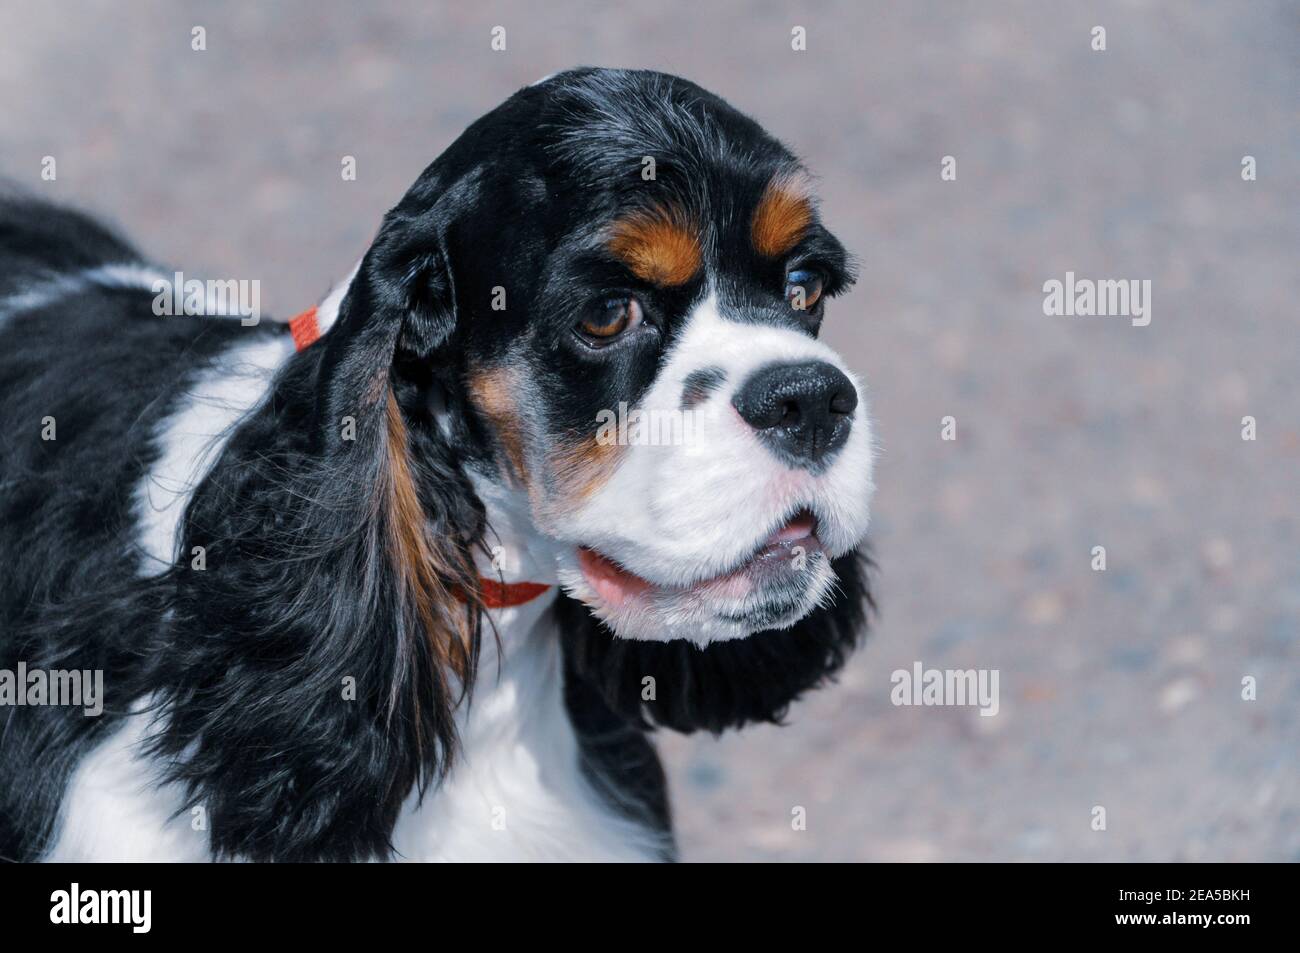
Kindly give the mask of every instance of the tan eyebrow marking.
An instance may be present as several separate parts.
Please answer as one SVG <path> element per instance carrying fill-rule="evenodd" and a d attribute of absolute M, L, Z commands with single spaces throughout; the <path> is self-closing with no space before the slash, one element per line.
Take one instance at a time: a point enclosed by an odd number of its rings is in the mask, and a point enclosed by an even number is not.
<path fill-rule="evenodd" d="M 625 263 L 638 278 L 656 285 L 670 287 L 685 284 L 696 274 L 701 265 L 702 255 L 698 231 L 677 206 L 660 206 L 647 211 L 634 212 L 616 221 L 607 246 L 610 252 Z"/>
<path fill-rule="evenodd" d="M 789 251 L 802 237 L 813 221 L 813 209 L 807 186 L 800 177 L 778 175 L 769 182 L 755 210 L 751 226 L 751 237 L 754 248 L 765 257 L 776 257 Z"/>

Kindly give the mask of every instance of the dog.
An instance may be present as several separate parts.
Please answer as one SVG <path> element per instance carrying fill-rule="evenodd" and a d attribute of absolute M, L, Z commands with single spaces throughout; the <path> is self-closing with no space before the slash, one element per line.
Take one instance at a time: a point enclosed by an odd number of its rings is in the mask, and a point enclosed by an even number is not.
<path fill-rule="evenodd" d="M 287 325 L 218 314 L 158 316 L 154 303 L 168 278 L 107 228 L 75 211 L 10 196 L 0 208 L 0 661 L 11 690 L 0 713 L 0 855 L 12 860 L 660 860 L 676 858 L 664 772 L 647 735 L 656 728 L 713 732 L 782 719 L 794 699 L 831 678 L 861 639 L 871 610 L 866 545 L 875 450 L 862 385 L 818 334 L 830 300 L 853 283 L 854 261 L 822 222 L 809 177 L 795 157 L 754 121 L 693 83 L 657 72 L 578 68 L 527 86 L 467 128 L 392 208 L 351 276 Z M 102 714 L 32 697 L 71 673 L 103 673 Z M 670 421 L 669 439 L 646 439 L 648 420 Z"/>

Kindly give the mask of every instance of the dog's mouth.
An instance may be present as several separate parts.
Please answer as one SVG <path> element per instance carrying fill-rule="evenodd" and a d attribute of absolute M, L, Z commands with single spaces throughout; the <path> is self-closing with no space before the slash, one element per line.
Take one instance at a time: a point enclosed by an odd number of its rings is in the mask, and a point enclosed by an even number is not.
<path fill-rule="evenodd" d="M 588 547 L 578 547 L 578 563 L 580 570 L 607 610 L 618 612 L 637 602 L 663 594 L 691 595 L 704 600 L 730 604 L 751 600 L 768 590 L 789 591 L 792 578 L 804 571 L 810 560 L 825 552 L 817 534 L 817 520 L 813 513 L 805 509 L 797 512 L 757 545 L 751 553 L 734 566 L 721 573 L 680 586 L 659 585 L 635 574 L 608 557 Z"/>

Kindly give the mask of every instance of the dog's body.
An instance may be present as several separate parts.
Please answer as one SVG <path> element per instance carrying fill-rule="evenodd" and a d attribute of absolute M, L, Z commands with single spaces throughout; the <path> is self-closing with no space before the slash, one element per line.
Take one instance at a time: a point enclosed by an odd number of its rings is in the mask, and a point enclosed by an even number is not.
<path fill-rule="evenodd" d="M 68 368 L 38 394 L 57 423 L 88 422 L 111 403 L 114 415 L 98 439 L 58 431 L 56 438 L 74 457 L 40 480 L 40 499 L 20 507 L 37 523 L 62 514 L 69 520 L 52 539 L 44 526 L 27 531 L 21 513 L 6 508 L 5 521 L 6 567 L 38 574 L 59 592 L 88 567 L 156 575 L 170 564 L 178 526 L 190 493 L 241 418 L 264 398 L 275 373 L 295 352 L 285 325 L 243 328 L 237 318 L 214 316 L 166 323 L 180 333 L 166 347 L 151 309 L 153 280 L 170 277 L 141 263 L 134 283 L 100 283 L 94 271 L 78 294 L 51 301 L 45 317 L 58 328 L 27 320 L 12 330 L 25 341 L 64 340 L 66 324 L 86 315 L 85 341 L 119 339 L 123 352 L 138 356 L 129 387 L 114 395 L 76 397 L 77 387 L 96 387 L 103 375 L 78 364 L 104 351 L 99 347 L 38 363 L 7 347 L 13 339 L 0 328 L 7 354 L 22 362 L 29 376 Z M 523 606 L 493 611 L 502 651 L 489 639 L 480 663 L 489 674 L 458 721 L 466 758 L 432 798 L 408 797 L 393 833 L 395 856 L 405 859 L 647 859 L 669 852 L 665 794 L 657 759 L 641 733 L 622 726 L 621 739 L 597 721 L 590 726 L 604 735 L 603 752 L 620 770 L 607 776 L 632 812 L 622 814 L 599 796 L 590 770 L 599 770 L 601 750 L 580 751 L 574 720 L 592 717 L 592 699 L 565 704 L 558 626 L 548 601 L 540 599 Z M 51 821 L 59 793 L 50 776 L 59 770 L 61 721 L 79 738 L 68 747 L 79 756 L 62 797 L 61 823 L 44 855 L 47 860 L 195 861 L 211 856 L 206 829 L 177 784 L 154 784 L 159 767 L 141 752 L 151 716 L 144 711 L 119 717 L 112 704 L 104 718 L 85 718 L 80 711 L 24 709 L 3 712 L 16 719 L 4 745 L 5 822 L 22 818 L 22 828 L 4 831 L 4 855 L 33 857 L 30 839 Z M 94 227 L 56 209 L 27 207 L 9 235 L 36 222 Z M 20 731 L 25 717 L 47 721 L 48 745 L 40 732 Z M 86 667 L 98 667 L 111 656 L 92 644 Z M 32 799 L 35 792 L 45 792 L 20 815 L 13 800 Z M 123 676 L 120 664 L 107 667 L 109 688 Z M 23 379 L 6 376 L 10 394 L 22 391 Z M 327 321 L 336 296 L 322 307 L 321 321 Z M 18 461 L 6 454 L 6 481 Z M 29 592 L 33 584 L 6 578 Z M 125 246 L 112 260 L 129 260 Z M 60 565 L 59 551 L 77 566 Z M 630 769 L 644 779 L 628 784 Z"/>
<path fill-rule="evenodd" d="M 811 287 L 808 316 L 849 280 L 842 250 L 821 227 L 785 150 L 714 96 L 660 74 L 577 70 L 525 90 L 475 125 L 432 166 L 391 214 L 359 269 L 316 309 L 319 341 L 297 342 L 285 325 L 223 317 L 157 317 L 152 309 L 159 272 L 113 235 L 78 214 L 19 199 L 0 204 L 0 637 L 0 670 L 102 670 L 107 700 L 102 718 L 54 705 L 0 707 L 0 856 L 16 859 L 661 859 L 674 855 L 663 772 L 645 733 L 655 724 L 690 732 L 779 719 L 791 701 L 837 668 L 861 629 L 867 596 L 859 553 L 870 491 L 871 441 L 855 389 L 800 304 L 784 313 L 795 277 Z M 600 410 L 622 403 L 700 414 L 704 447 L 611 447 L 592 439 Z M 718 498 L 732 487 L 755 496 L 748 508 Z M 641 153 L 658 156 L 658 176 L 644 179 Z"/>

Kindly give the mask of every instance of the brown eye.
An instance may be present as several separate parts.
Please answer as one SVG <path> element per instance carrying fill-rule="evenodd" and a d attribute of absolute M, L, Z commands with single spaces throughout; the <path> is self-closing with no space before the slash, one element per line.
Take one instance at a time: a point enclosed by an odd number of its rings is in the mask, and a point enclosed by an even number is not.
<path fill-rule="evenodd" d="M 579 329 L 584 336 L 599 342 L 609 341 L 639 325 L 643 318 L 643 310 L 638 300 L 634 298 L 614 298 L 606 301 L 599 311 L 579 324 Z"/>
<path fill-rule="evenodd" d="M 797 269 L 789 272 L 786 279 L 785 297 L 792 309 L 799 311 L 812 311 L 820 300 L 824 286 L 824 278 L 819 272 L 805 269 Z"/>

